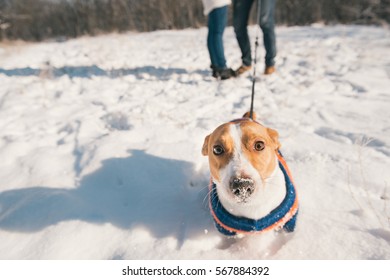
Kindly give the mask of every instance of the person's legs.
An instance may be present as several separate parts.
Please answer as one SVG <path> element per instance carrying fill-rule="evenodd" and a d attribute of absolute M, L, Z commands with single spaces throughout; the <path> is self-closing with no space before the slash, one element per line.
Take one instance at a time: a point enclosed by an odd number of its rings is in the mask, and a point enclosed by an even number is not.
<path fill-rule="evenodd" d="M 250 11 L 254 0 L 233 0 L 233 25 L 236 36 L 242 55 L 242 64 L 246 66 L 250 66 L 252 62 L 250 41 L 247 28 L 249 17 Z"/>
<path fill-rule="evenodd" d="M 227 23 L 227 18 L 228 6 L 223 6 L 225 7 L 217 8 L 210 12 L 208 16 L 208 31 L 207 44 L 210 56 L 211 63 L 213 67 L 219 68 L 221 69 L 226 68 L 226 61 L 224 53 L 223 39 L 223 35 L 225 27 Z"/>
<path fill-rule="evenodd" d="M 274 20 L 274 16 L 275 6 L 276 0 L 261 0 L 260 15 L 260 27 L 263 32 L 263 36 L 264 46 L 266 51 L 265 60 L 266 67 L 275 66 L 276 48 L 275 27 Z"/>

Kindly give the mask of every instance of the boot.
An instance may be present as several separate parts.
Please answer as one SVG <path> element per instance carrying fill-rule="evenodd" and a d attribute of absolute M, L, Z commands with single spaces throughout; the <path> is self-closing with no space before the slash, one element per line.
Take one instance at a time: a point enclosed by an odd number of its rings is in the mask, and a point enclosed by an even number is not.
<path fill-rule="evenodd" d="M 230 78 L 235 77 L 235 73 L 233 69 L 229 68 L 223 68 L 225 69 L 220 69 L 219 71 L 219 75 L 221 79 L 221 80 L 225 80 Z"/>
<path fill-rule="evenodd" d="M 219 68 L 213 65 L 211 65 L 212 72 L 212 76 L 217 79 L 220 78 L 221 80 L 225 80 L 231 78 L 231 77 L 235 77 L 235 71 L 230 68 Z"/>
<path fill-rule="evenodd" d="M 275 66 L 266 66 L 264 72 L 265 75 L 269 75 L 274 73 L 275 71 L 276 73 L 276 69 Z"/>
<path fill-rule="evenodd" d="M 243 65 L 245 64 L 241 65 L 236 71 L 235 69 L 235 75 L 238 76 L 251 69 L 251 65 Z"/>

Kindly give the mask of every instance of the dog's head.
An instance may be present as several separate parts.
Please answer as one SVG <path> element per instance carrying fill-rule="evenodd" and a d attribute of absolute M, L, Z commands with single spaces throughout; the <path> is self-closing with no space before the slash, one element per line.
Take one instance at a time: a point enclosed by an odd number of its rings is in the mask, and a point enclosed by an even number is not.
<path fill-rule="evenodd" d="M 244 118 L 223 124 L 217 128 L 209 135 L 205 139 L 202 150 L 203 155 L 208 156 L 211 175 L 217 187 L 218 194 L 226 199 L 240 204 L 249 202 L 255 197 L 258 190 L 264 186 L 264 182 L 272 173 L 275 169 L 278 163 L 274 152 L 279 149 L 280 145 L 278 138 L 278 134 L 275 130 L 268 128 L 249 118 L 247 113 Z"/>

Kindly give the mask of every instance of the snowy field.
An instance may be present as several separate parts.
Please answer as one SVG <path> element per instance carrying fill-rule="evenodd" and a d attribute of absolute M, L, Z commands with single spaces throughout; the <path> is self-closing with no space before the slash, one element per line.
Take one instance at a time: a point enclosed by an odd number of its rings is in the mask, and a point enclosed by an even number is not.
<path fill-rule="evenodd" d="M 390 32 L 387 28 L 347 26 L 318 27 L 277 27 L 277 74 L 268 77 L 257 75 L 255 110 L 261 122 L 279 132 L 282 149 L 297 184 L 301 204 L 296 231 L 291 234 L 277 233 L 234 240 L 223 237 L 215 229 L 207 207 L 208 162 L 200 153 L 205 136 L 222 123 L 241 116 L 250 108 L 251 75 L 225 81 L 211 79 L 206 41 L 207 29 L 142 33 L 113 34 L 91 38 L 87 37 L 61 42 L 27 43 L 0 43 L 0 259 L 390 259 Z M 225 33 L 226 54 L 229 65 L 235 68 L 240 65 L 240 53 L 231 27 Z M 256 72 L 261 73 L 264 66 L 261 58 Z M 265 56 L 262 44 L 259 49 L 260 57 Z M 253 26 L 250 31 L 254 41 L 256 30 Z"/>

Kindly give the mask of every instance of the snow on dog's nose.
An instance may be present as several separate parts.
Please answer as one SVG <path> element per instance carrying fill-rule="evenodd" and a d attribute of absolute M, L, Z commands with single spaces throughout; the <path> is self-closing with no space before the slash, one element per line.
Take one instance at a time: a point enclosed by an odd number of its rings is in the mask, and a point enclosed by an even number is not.
<path fill-rule="evenodd" d="M 248 178 L 243 178 L 233 177 L 232 179 L 231 177 L 229 188 L 230 186 L 230 190 L 235 196 L 239 201 L 244 201 L 248 198 L 253 194 L 255 188 L 253 180 Z"/>

